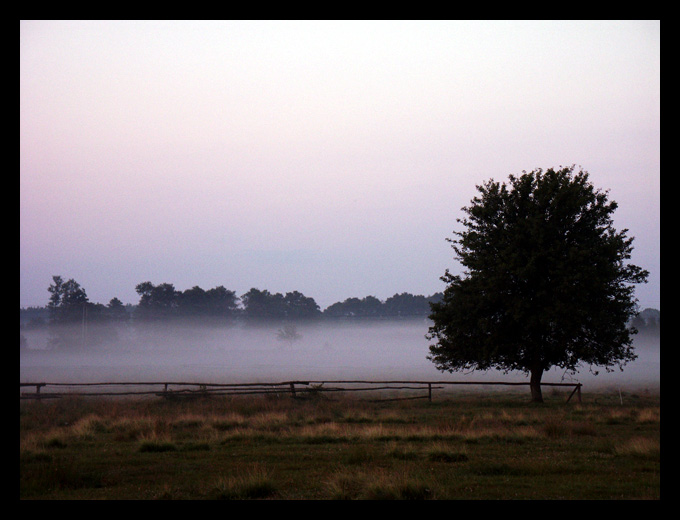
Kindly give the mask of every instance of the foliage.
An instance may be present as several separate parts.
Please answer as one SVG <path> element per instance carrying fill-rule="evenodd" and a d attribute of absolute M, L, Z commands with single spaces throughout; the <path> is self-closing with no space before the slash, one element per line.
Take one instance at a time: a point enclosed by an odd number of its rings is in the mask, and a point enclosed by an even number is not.
<path fill-rule="evenodd" d="M 243 305 L 243 316 L 250 321 L 276 321 L 293 319 L 302 320 L 318 318 L 321 314 L 320 310 L 314 299 L 305 296 L 297 291 L 289 292 L 284 295 L 280 293 L 271 293 L 267 290 L 252 289 L 240 297 Z"/>
<path fill-rule="evenodd" d="M 381 315 L 382 302 L 373 296 L 367 296 L 361 299 L 355 297 L 351 297 L 342 302 L 339 302 L 328 307 L 325 312 L 326 316 L 363 317 L 375 317 Z"/>
<path fill-rule="evenodd" d="M 149 281 L 138 284 L 135 288 L 136 292 L 140 295 L 140 300 L 137 308 L 138 318 L 147 319 L 168 318 L 176 315 L 176 311 L 178 304 L 178 294 L 173 285 L 168 283 L 163 283 L 156 286 Z"/>
<path fill-rule="evenodd" d="M 52 347 L 63 348 L 82 348 L 98 344 L 116 335 L 114 330 L 109 326 L 112 319 L 117 316 L 118 310 L 115 302 L 108 307 L 98 303 L 90 302 L 85 291 L 73 278 L 66 281 L 60 276 L 53 276 L 53 282 L 48 289 L 51 295 L 48 306 L 49 314 L 49 326 L 50 336 L 49 343 Z"/>
<path fill-rule="evenodd" d="M 404 317 L 427 316 L 430 311 L 430 304 L 440 300 L 443 296 L 440 292 L 428 297 L 420 295 L 413 295 L 405 292 L 400 294 L 396 294 L 382 302 L 374 296 L 367 296 L 363 298 L 351 297 L 343 301 L 332 304 L 324 311 L 324 316 L 333 318 L 342 317 L 370 318 L 383 317 Z"/>
<path fill-rule="evenodd" d="M 176 290 L 173 284 L 167 283 L 156 285 L 147 281 L 137 285 L 135 289 L 140 296 L 140 300 L 136 310 L 137 317 L 144 320 L 155 320 L 182 317 L 187 318 L 217 318 L 226 319 L 233 318 L 237 313 L 237 298 L 234 291 L 227 290 L 224 286 L 219 286 L 207 291 L 197 286 L 181 291 Z"/>
<path fill-rule="evenodd" d="M 448 284 L 441 302 L 433 304 L 428 338 L 436 342 L 430 346 L 430 358 L 441 371 L 501 369 L 531 373 L 533 400 L 541 400 L 540 379 L 543 372 L 555 366 L 574 372 L 582 363 L 606 367 L 622 366 L 635 358 L 628 322 L 637 314 L 632 284 L 645 282 L 648 272 L 625 262 L 630 259 L 633 239 L 613 229 L 611 217 L 618 205 L 605 193 L 595 189 L 589 181 L 589 173 L 572 168 L 537 170 L 517 177 L 510 174 L 508 185 L 491 180 L 476 188 L 481 195 L 473 198 L 469 207 L 462 208 L 467 218 L 457 220 L 463 227 L 450 241 L 459 261 L 467 270 L 461 275 L 452 275 L 447 268 L 442 280 Z"/>
<path fill-rule="evenodd" d="M 51 295 L 49 300 L 48 307 L 50 314 L 50 321 L 56 324 L 60 324 L 76 322 L 80 320 L 89 302 L 85 290 L 75 280 L 71 279 L 64 281 L 61 276 L 53 276 L 53 283 L 47 288 Z"/>
<path fill-rule="evenodd" d="M 428 297 L 406 293 L 397 293 L 383 301 L 374 296 L 369 295 L 362 298 L 351 297 L 342 302 L 333 303 L 322 312 L 314 299 L 294 290 L 283 294 L 252 288 L 239 298 L 235 292 L 220 286 L 207 290 L 197 286 L 181 291 L 176 289 L 172 283 L 163 283 L 156 285 L 149 281 L 141 282 L 134 287 L 139 297 L 137 305 L 124 305 L 116 296 L 105 306 L 89 302 L 84 289 L 73 279 L 64 282 L 61 276 L 53 276 L 54 284 L 49 287 L 50 300 L 46 308 L 34 307 L 20 309 L 22 328 L 40 328 L 47 310 L 52 322 L 78 322 L 83 320 L 83 307 L 87 304 L 90 314 L 93 309 L 112 321 L 120 323 L 126 322 L 133 316 L 139 320 L 162 320 L 172 318 L 206 318 L 231 319 L 240 317 L 250 321 L 282 321 L 345 317 L 375 318 L 427 316 L 430 311 L 429 305 L 442 299 L 443 293 L 436 293 Z"/>

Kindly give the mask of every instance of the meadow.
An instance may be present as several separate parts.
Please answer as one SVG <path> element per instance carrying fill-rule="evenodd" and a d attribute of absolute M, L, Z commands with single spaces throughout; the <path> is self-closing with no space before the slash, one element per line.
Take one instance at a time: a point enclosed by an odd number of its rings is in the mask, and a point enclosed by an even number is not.
<path fill-rule="evenodd" d="M 52 400 L 20 402 L 20 498 L 26 500 L 54 499 L 217 500 L 361 500 L 660 499 L 660 400 L 658 392 L 641 391 L 583 393 L 583 401 L 566 403 L 567 389 L 544 390 L 545 404 L 530 403 L 526 389 L 507 391 L 452 391 L 438 394 L 432 402 L 425 400 L 378 402 L 349 395 L 311 395 L 305 399 L 282 396 L 218 396 L 174 401 L 158 398 L 102 398 L 68 397 Z"/>

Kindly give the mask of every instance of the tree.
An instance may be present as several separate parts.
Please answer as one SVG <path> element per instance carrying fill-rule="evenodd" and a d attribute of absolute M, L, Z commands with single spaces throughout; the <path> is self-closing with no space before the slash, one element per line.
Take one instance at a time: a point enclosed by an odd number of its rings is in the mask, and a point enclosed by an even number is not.
<path fill-rule="evenodd" d="M 284 299 L 286 310 L 286 316 L 288 319 L 299 320 L 318 318 L 321 314 L 320 308 L 313 298 L 304 296 L 303 294 L 297 291 L 285 293 Z"/>
<path fill-rule="evenodd" d="M 64 282 L 61 276 L 53 276 L 53 283 L 47 288 L 51 295 L 49 299 L 48 307 L 50 316 L 50 322 L 53 324 L 60 324 L 73 323 L 82 320 L 83 313 L 89 301 L 85 291 L 77 281 L 70 279 Z"/>
<path fill-rule="evenodd" d="M 140 300 L 138 304 L 137 311 L 138 316 L 143 319 L 153 319 L 174 317 L 177 315 L 178 299 L 179 292 L 175 289 L 173 284 L 167 283 L 163 283 L 156 286 L 147 281 L 138 284 L 135 288 L 136 292 L 140 295 Z"/>
<path fill-rule="evenodd" d="M 109 316 L 106 312 L 106 307 L 100 304 L 90 302 L 84 289 L 73 278 L 66 281 L 60 276 L 53 276 L 53 283 L 48 288 L 50 295 L 48 306 L 49 314 L 49 342 L 52 346 L 72 348 L 96 345 L 103 342 L 109 334 L 106 328 Z"/>
<path fill-rule="evenodd" d="M 227 289 L 223 286 L 219 286 L 208 290 L 205 294 L 209 311 L 208 310 L 209 315 L 224 318 L 234 318 L 238 313 L 238 298 L 235 292 Z"/>
<path fill-rule="evenodd" d="M 208 313 L 208 309 L 206 291 L 198 286 L 197 285 L 178 294 L 178 313 L 183 316 L 194 317 L 198 316 L 203 317 Z"/>
<path fill-rule="evenodd" d="M 184 318 L 199 318 L 203 320 L 207 318 L 215 318 L 223 321 L 235 317 L 238 311 L 237 298 L 234 291 L 230 291 L 221 286 L 205 291 L 200 286 L 195 286 L 190 289 L 177 293 L 177 311 L 178 315 Z"/>
<path fill-rule="evenodd" d="M 379 299 L 374 296 L 369 295 L 361 299 L 354 297 L 348 298 L 342 302 L 338 302 L 330 306 L 324 311 L 324 315 L 332 317 L 360 317 L 364 318 L 371 317 L 380 317 L 383 313 L 383 304 Z"/>
<path fill-rule="evenodd" d="M 276 336 L 278 340 L 288 343 L 289 346 L 292 346 L 293 342 L 298 340 L 303 336 L 298 333 L 295 324 L 291 323 L 286 323 L 277 331 Z"/>
<path fill-rule="evenodd" d="M 241 296 L 241 301 L 244 307 L 243 313 L 247 320 L 263 322 L 267 321 L 298 320 L 315 318 L 321 315 L 320 309 L 313 298 L 306 297 L 298 291 L 288 292 L 285 296 L 280 293 L 271 293 L 267 290 L 260 290 L 252 287 L 248 292 Z"/>
<path fill-rule="evenodd" d="M 126 323 L 129 319 L 129 314 L 122 301 L 115 297 L 109 301 L 106 310 L 107 310 L 107 314 L 112 321 L 116 323 Z"/>
<path fill-rule="evenodd" d="M 283 301 L 284 297 L 279 293 L 273 294 L 266 290 L 260 290 L 252 287 L 247 293 L 243 294 L 240 298 L 243 305 L 245 319 L 252 321 L 260 321 L 280 319 L 284 318 Z"/>
<path fill-rule="evenodd" d="M 384 307 L 383 314 L 387 316 L 397 316 L 401 317 L 418 316 L 426 316 L 429 312 L 429 306 L 427 298 L 422 295 L 414 295 L 405 292 L 400 294 L 396 294 L 386 299 L 383 306 Z"/>
<path fill-rule="evenodd" d="M 583 364 L 620 368 L 636 358 L 632 345 L 633 330 L 626 325 L 637 312 L 633 284 L 646 282 L 648 272 L 626 262 L 631 256 L 633 239 L 626 236 L 627 230 L 615 231 L 611 217 L 618 204 L 608 200 L 608 193 L 593 188 L 586 171 L 575 172 L 573 167 L 533 171 L 517 177 L 510 175 L 508 184 L 489 181 L 476 188 L 481 195 L 473 198 L 469 207 L 461 208 L 468 217 L 456 220 L 464 227 L 451 242 L 458 260 L 466 269 L 462 275 L 453 275 L 447 270 L 441 278 L 447 285 L 441 302 L 431 304 L 432 323 L 427 338 L 435 341 L 428 357 L 442 371 L 501 369 L 506 372 L 516 370 L 529 374 L 532 400 L 542 402 L 541 379 L 544 372 L 554 366 L 573 372 Z"/>
<path fill-rule="evenodd" d="M 87 318 L 89 301 L 85 291 L 73 278 L 66 281 L 60 276 L 53 276 L 53 283 L 48 288 L 50 295 L 48 306 L 49 314 L 49 343 L 52 347 L 63 348 L 85 347 L 87 336 Z"/>

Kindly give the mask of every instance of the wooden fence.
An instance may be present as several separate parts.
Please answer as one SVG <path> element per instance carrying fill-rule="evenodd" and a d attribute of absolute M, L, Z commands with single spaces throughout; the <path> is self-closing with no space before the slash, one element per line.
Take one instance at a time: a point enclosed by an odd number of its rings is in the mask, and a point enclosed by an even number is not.
<path fill-rule="evenodd" d="M 20 389 L 34 386 L 35 392 L 20 391 L 20 399 L 50 399 L 68 396 L 156 396 L 173 399 L 219 395 L 289 395 L 294 398 L 336 392 L 388 392 L 392 395 L 408 391 L 427 391 L 427 393 L 400 397 L 381 398 L 380 401 L 415 399 L 427 399 L 432 402 L 432 389 L 442 389 L 450 385 L 482 385 L 529 386 L 527 382 L 396 381 L 335 380 L 337 381 L 289 381 L 274 383 L 254 383 L 210 384 L 190 382 L 115 382 L 93 383 L 20 383 Z M 566 402 L 568 403 L 576 393 L 578 402 L 581 402 L 581 383 L 541 383 L 541 386 L 560 387 L 574 387 Z M 149 390 L 140 390 L 149 386 Z"/>

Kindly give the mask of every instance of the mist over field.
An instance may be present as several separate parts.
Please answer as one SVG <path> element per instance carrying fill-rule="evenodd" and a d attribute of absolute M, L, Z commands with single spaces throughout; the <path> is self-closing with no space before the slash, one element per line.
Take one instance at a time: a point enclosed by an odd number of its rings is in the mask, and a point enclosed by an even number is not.
<path fill-rule="evenodd" d="M 180 382 L 215 383 L 277 382 L 293 380 L 361 380 L 498 381 L 528 381 L 528 377 L 519 372 L 506 374 L 496 371 L 451 374 L 438 371 L 427 357 L 429 341 L 425 338 L 430 322 L 426 319 L 363 322 L 353 320 L 323 321 L 294 324 L 298 339 L 281 339 L 282 324 L 257 326 L 241 324 L 226 326 L 159 324 L 118 329 L 115 340 L 81 350 L 48 349 L 47 329 L 23 331 L 28 344 L 20 353 L 20 382 L 76 383 L 97 382 Z M 543 382 L 582 382 L 586 390 L 601 387 L 627 388 L 638 387 L 653 389 L 660 386 L 660 340 L 658 335 L 638 334 L 635 338 L 637 360 L 609 374 L 601 367 L 592 367 L 600 373 L 594 376 L 586 365 L 574 376 L 557 368 L 545 373 Z M 73 330 L 75 339 L 83 331 Z"/>

